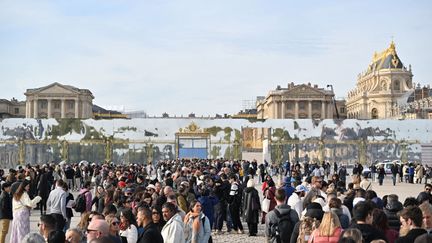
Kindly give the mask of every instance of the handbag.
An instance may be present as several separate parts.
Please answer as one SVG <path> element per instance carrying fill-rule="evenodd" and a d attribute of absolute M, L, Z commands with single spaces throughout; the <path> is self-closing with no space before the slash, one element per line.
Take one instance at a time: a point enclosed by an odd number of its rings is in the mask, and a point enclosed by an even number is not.
<path fill-rule="evenodd" d="M 269 211 L 270 205 L 270 201 L 269 199 L 265 197 L 262 202 L 261 205 L 261 210 L 266 213 L 270 212 Z"/>

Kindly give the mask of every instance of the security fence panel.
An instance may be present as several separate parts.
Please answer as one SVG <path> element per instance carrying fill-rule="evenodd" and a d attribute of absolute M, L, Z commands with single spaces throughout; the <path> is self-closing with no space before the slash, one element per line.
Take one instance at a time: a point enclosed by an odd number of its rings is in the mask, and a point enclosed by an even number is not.
<path fill-rule="evenodd" d="M 15 168 L 15 166 L 19 164 L 19 148 L 18 144 L 17 144 L 0 143 L 0 164 L 1 168 Z"/>
<path fill-rule="evenodd" d="M 81 161 L 86 161 L 90 163 L 95 163 L 100 164 L 105 162 L 105 156 L 106 158 L 105 149 L 105 144 L 101 143 L 90 143 L 82 142 L 80 143 L 73 143 L 69 144 L 68 155 L 68 162 L 75 163 L 77 163 Z"/>
<path fill-rule="evenodd" d="M 50 162 L 58 163 L 63 160 L 62 159 L 61 150 L 61 145 L 54 143 L 43 143 L 38 141 L 36 142 L 25 143 L 25 159 L 24 163 L 27 164 L 35 164 L 52 163 Z"/>

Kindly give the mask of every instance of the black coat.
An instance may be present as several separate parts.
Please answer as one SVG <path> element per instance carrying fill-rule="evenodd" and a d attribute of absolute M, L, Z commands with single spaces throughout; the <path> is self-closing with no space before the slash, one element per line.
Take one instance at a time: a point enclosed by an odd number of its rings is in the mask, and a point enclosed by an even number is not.
<path fill-rule="evenodd" d="M 4 191 L 2 191 L 0 195 L 0 219 L 8 219 L 12 220 L 13 219 L 12 208 L 12 198 L 10 194 Z"/>
<path fill-rule="evenodd" d="M 247 223 L 258 223 L 259 213 L 261 208 L 260 203 L 260 199 L 258 193 L 258 191 L 253 187 L 247 187 L 244 191 L 244 195 L 243 208 L 244 218 Z"/>
<path fill-rule="evenodd" d="M 397 239 L 396 239 L 395 243 L 413 243 L 417 237 L 423 234 L 427 233 L 427 231 L 423 229 L 419 228 L 415 228 L 417 229 L 412 229 L 404 236 Z"/>
<path fill-rule="evenodd" d="M 152 223 L 151 223 L 144 228 L 144 232 L 140 235 L 139 235 L 137 243 L 150 243 L 148 242 L 155 243 L 162 243 L 164 242 L 161 234 L 156 225 Z"/>
<path fill-rule="evenodd" d="M 51 190 L 50 177 L 49 173 L 43 173 L 40 177 L 39 183 L 38 186 L 38 195 L 42 198 L 47 199 Z"/>

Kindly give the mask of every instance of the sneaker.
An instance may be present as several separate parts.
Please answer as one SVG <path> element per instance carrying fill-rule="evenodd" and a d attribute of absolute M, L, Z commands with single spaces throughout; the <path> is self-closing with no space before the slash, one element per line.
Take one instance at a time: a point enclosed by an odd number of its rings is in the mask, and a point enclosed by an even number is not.
<path fill-rule="evenodd" d="M 244 234 L 244 231 L 239 229 L 238 232 L 238 234 Z"/>

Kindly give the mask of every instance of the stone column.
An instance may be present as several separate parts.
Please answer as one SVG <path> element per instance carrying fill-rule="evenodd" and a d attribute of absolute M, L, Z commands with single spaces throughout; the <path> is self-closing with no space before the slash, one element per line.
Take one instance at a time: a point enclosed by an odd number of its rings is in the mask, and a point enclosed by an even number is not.
<path fill-rule="evenodd" d="M 52 118 L 52 106 L 51 108 L 52 104 L 52 99 L 47 99 L 47 118 Z"/>
<path fill-rule="evenodd" d="M 295 119 L 298 119 L 299 115 L 298 111 L 299 109 L 298 99 L 297 101 L 296 99 L 295 104 Z"/>
<path fill-rule="evenodd" d="M 29 102 L 30 104 L 29 100 L 26 100 L 26 111 L 25 109 L 26 113 L 25 111 L 25 117 L 28 118 L 29 118 Z"/>
<path fill-rule="evenodd" d="M 321 117 L 322 119 L 326 119 L 325 106 L 325 101 L 323 101 L 325 100 L 321 101 L 322 106 Z"/>
<path fill-rule="evenodd" d="M 311 120 L 313 118 L 312 115 L 312 101 L 309 100 L 308 105 L 308 116 Z"/>
<path fill-rule="evenodd" d="M 328 116 L 329 119 L 333 119 L 333 111 L 332 113 L 333 109 L 332 102 L 329 102 L 327 106 Z"/>
<path fill-rule="evenodd" d="M 281 119 L 284 119 L 285 117 L 286 112 L 285 109 L 285 103 L 286 102 L 282 101 L 281 106 L 281 111 L 282 115 L 281 113 Z"/>
<path fill-rule="evenodd" d="M 61 99 L 61 118 L 66 118 L 65 115 L 65 99 Z"/>
<path fill-rule="evenodd" d="M 34 111 L 33 118 L 38 118 L 38 99 L 34 99 Z"/>
<path fill-rule="evenodd" d="M 79 113 L 78 115 L 79 111 L 79 106 L 78 108 L 79 103 L 78 99 L 75 99 L 75 108 L 74 106 L 75 110 L 75 118 L 79 118 Z"/>
<path fill-rule="evenodd" d="M 272 101 L 273 111 L 272 118 L 275 119 L 277 118 L 277 113 L 276 115 L 277 108 L 277 104 L 274 100 Z"/>

